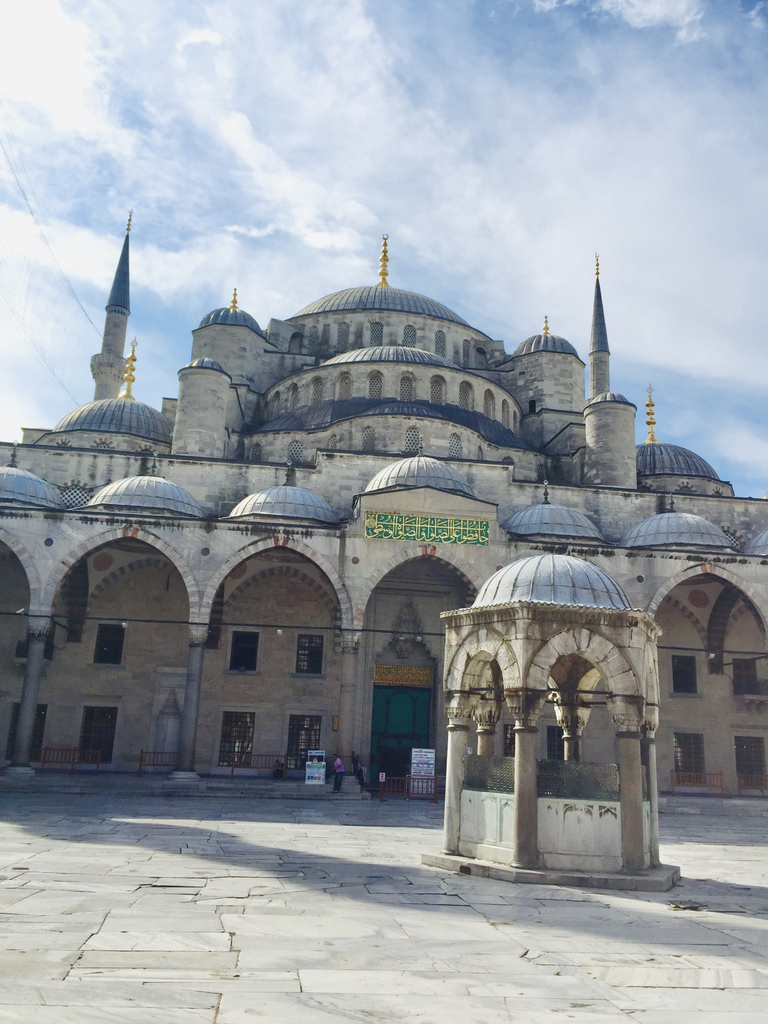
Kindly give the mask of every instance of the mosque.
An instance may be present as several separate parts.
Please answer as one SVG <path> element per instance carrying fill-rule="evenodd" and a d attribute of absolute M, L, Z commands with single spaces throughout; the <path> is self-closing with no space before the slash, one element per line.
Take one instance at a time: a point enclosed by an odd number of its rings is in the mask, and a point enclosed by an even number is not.
<path fill-rule="evenodd" d="M 618 762 L 630 741 L 662 791 L 757 795 L 766 788 L 768 568 L 768 508 L 762 499 L 740 498 L 700 455 L 657 438 L 650 388 L 645 429 L 636 445 L 636 403 L 611 390 L 609 344 L 597 267 L 588 360 L 549 326 L 506 348 L 437 300 L 390 285 L 385 235 L 378 283 L 336 291 L 263 328 L 233 300 L 205 315 L 192 331 L 191 360 L 178 371 L 179 390 L 156 410 L 138 400 L 135 346 L 127 350 L 130 221 L 108 301 L 101 351 L 93 356 L 94 399 L 45 429 L 24 429 L 21 444 L 0 443 L 0 730 L 8 771 L 29 772 L 63 751 L 104 771 L 176 770 L 178 776 L 299 771 L 310 748 L 358 756 L 372 773 L 407 774 L 410 748 L 436 748 L 438 771 L 445 771 L 451 728 L 461 750 L 501 759 L 523 746 L 538 761 Z"/>

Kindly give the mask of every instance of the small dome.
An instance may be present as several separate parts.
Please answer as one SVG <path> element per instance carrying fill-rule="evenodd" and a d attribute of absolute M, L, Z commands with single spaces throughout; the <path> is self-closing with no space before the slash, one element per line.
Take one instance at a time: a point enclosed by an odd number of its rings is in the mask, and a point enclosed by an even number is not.
<path fill-rule="evenodd" d="M 192 368 L 197 369 L 213 370 L 224 374 L 230 376 L 220 363 L 215 360 L 206 357 L 202 357 L 194 360 L 181 369 L 188 369 Z"/>
<path fill-rule="evenodd" d="M 502 523 L 502 528 L 519 536 L 528 537 L 537 536 L 602 540 L 601 534 L 589 518 L 577 510 L 554 504 L 538 504 L 518 511 Z"/>
<path fill-rule="evenodd" d="M 37 476 L 29 472 L 13 467 L 5 467 L 0 470 L 0 502 L 15 502 L 21 505 L 53 509 L 59 509 L 64 507 L 57 490 Z"/>
<path fill-rule="evenodd" d="M 467 322 L 447 307 L 436 301 L 418 293 L 390 287 L 368 286 L 347 289 L 330 294 L 307 305 L 290 319 L 319 313 L 362 310 L 381 310 L 419 314 L 451 321 L 468 327 Z"/>
<path fill-rule="evenodd" d="M 370 480 L 365 489 L 366 493 L 387 489 L 429 487 L 451 493 L 458 493 L 470 497 L 475 497 L 474 491 L 459 472 L 452 467 L 431 457 L 418 455 L 397 461 L 384 468 Z"/>
<path fill-rule="evenodd" d="M 453 369 L 458 369 L 457 365 L 442 357 L 421 349 L 402 346 L 374 346 L 366 348 L 356 349 L 332 357 L 324 362 L 323 366 L 343 363 L 372 362 L 393 362 L 437 366 Z"/>
<path fill-rule="evenodd" d="M 339 515 L 320 497 L 307 489 L 286 485 L 270 487 L 246 497 L 237 504 L 229 514 L 230 518 L 258 516 L 265 516 L 285 518 L 309 519 L 336 526 L 340 521 Z"/>
<path fill-rule="evenodd" d="M 622 540 L 621 545 L 625 547 L 636 547 L 693 546 L 711 548 L 733 548 L 732 542 L 718 526 L 699 516 L 690 513 L 668 512 L 647 518 L 629 530 Z"/>
<path fill-rule="evenodd" d="M 624 396 L 622 394 L 614 392 L 604 392 L 589 400 L 585 405 L 590 406 L 602 403 L 613 403 L 624 404 L 636 409 L 637 407 Z"/>
<path fill-rule="evenodd" d="M 683 447 L 666 443 L 652 442 L 636 445 L 637 472 L 639 476 L 673 475 L 702 477 L 718 481 L 720 477 L 705 460 L 693 452 Z"/>
<path fill-rule="evenodd" d="M 768 530 L 763 530 L 756 535 L 752 540 L 748 542 L 744 549 L 744 554 L 763 557 L 768 557 Z"/>
<path fill-rule="evenodd" d="M 147 405 L 130 399 L 118 398 L 95 401 L 88 403 L 67 414 L 54 428 L 55 433 L 86 431 L 97 433 L 111 433 L 134 436 L 169 445 L 172 437 L 172 427 L 168 420 L 158 411 Z"/>
<path fill-rule="evenodd" d="M 575 557 L 550 554 L 541 554 L 518 559 L 495 573 L 483 584 L 472 607 L 481 607 L 518 602 L 537 602 L 560 605 L 573 605 L 627 610 L 630 606 L 627 597 L 617 582 L 595 565 Z"/>
<path fill-rule="evenodd" d="M 202 518 L 204 513 L 197 501 L 182 487 L 163 478 L 152 476 L 134 476 L 113 482 L 100 489 L 88 502 L 88 507 L 93 507 L 108 511 L 121 512 L 127 510 L 152 513 L 163 513 Z"/>
<path fill-rule="evenodd" d="M 248 328 L 258 334 L 262 334 L 261 328 L 253 316 L 241 309 L 232 309 L 228 307 L 224 307 L 219 309 L 214 310 L 208 314 L 200 321 L 199 328 L 206 327 L 212 325 L 226 325 L 243 326 Z"/>
<path fill-rule="evenodd" d="M 572 344 L 562 337 L 548 333 L 540 334 L 529 337 L 518 346 L 512 355 L 519 356 L 541 351 L 548 352 L 570 354 L 578 357 L 578 353 Z"/>

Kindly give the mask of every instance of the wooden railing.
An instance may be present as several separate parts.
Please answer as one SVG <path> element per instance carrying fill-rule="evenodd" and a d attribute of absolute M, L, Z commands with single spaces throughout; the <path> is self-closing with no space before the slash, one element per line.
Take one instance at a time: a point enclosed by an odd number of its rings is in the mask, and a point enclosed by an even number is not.
<path fill-rule="evenodd" d="M 270 754 L 249 753 L 234 755 L 228 764 L 219 767 L 229 767 L 233 778 L 236 769 L 248 769 L 271 770 L 273 778 L 286 778 L 286 770 L 287 758 L 286 754 Z"/>
<path fill-rule="evenodd" d="M 749 790 L 758 790 L 763 791 L 768 790 L 768 776 L 765 772 L 751 773 L 737 772 L 737 787 L 739 793 Z"/>
<path fill-rule="evenodd" d="M 440 790 L 440 780 L 435 777 L 413 777 L 409 775 L 402 777 L 387 776 L 384 782 L 379 784 L 379 797 L 383 800 L 386 795 L 404 796 L 407 800 L 413 798 L 425 798 L 437 803 Z"/>
<path fill-rule="evenodd" d="M 101 757 L 101 751 L 75 747 L 42 747 L 40 759 L 42 770 L 51 765 L 61 765 L 68 766 L 71 772 L 77 764 L 95 765 L 97 771 L 100 771 Z"/>
<path fill-rule="evenodd" d="M 724 791 L 723 776 L 722 772 L 693 772 L 677 771 L 673 769 L 671 772 L 671 788 L 673 792 L 678 788 L 705 788 L 718 789 L 722 794 Z"/>
<path fill-rule="evenodd" d="M 146 767 L 154 767 L 169 768 L 175 771 L 178 761 L 178 752 L 156 751 L 151 751 L 141 750 L 140 754 L 138 774 L 141 775 Z"/>

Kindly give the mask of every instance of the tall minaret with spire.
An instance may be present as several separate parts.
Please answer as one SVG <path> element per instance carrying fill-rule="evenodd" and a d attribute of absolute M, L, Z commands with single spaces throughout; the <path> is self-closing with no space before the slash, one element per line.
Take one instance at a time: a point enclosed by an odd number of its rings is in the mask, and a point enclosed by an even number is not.
<path fill-rule="evenodd" d="M 130 312 L 129 247 L 132 214 L 130 210 L 125 237 L 106 308 L 106 317 L 101 351 L 91 358 L 91 372 L 95 381 L 94 400 L 117 398 L 124 380 L 125 368 L 124 351 L 128 317 Z"/>
<path fill-rule="evenodd" d="M 599 257 L 595 253 L 595 286 L 589 359 L 590 377 L 589 398 L 593 399 L 598 395 L 610 392 L 610 378 L 609 365 L 610 355 L 601 292 L 599 273 Z"/>

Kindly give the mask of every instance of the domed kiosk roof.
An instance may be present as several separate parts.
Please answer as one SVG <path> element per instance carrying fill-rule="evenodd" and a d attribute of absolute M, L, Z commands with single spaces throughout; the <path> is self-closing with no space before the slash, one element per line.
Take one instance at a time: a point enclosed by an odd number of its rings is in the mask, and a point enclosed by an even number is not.
<path fill-rule="evenodd" d="M 637 471 L 639 476 L 671 475 L 704 477 L 716 481 L 720 479 L 717 473 L 705 460 L 695 453 L 683 447 L 667 443 L 649 442 L 636 446 Z"/>
<path fill-rule="evenodd" d="M 131 399 L 116 398 L 96 401 L 88 403 L 67 414 L 54 428 L 55 433 L 82 431 L 130 435 L 165 444 L 171 444 L 172 427 L 169 421 L 158 411 L 149 406 Z"/>
<path fill-rule="evenodd" d="M 595 396 L 587 402 L 588 406 L 604 403 L 615 403 L 628 405 L 636 409 L 637 407 L 624 396 L 620 393 L 614 392 L 605 392 Z"/>
<path fill-rule="evenodd" d="M 185 489 L 174 483 L 163 478 L 152 476 L 135 476 L 118 480 L 103 487 L 89 500 L 88 507 L 117 512 L 127 509 L 155 514 L 160 513 L 201 518 L 205 515 L 199 504 Z"/>
<path fill-rule="evenodd" d="M 219 362 L 207 357 L 202 357 L 194 360 L 185 365 L 184 369 L 200 369 L 216 371 L 224 374 L 230 376 Z"/>
<path fill-rule="evenodd" d="M 560 505 L 543 503 L 520 510 L 502 523 L 502 528 L 519 536 L 549 536 L 554 537 L 603 540 L 601 534 L 589 518 L 577 510 Z"/>
<path fill-rule="evenodd" d="M 733 548 L 732 542 L 717 525 L 697 515 L 678 512 L 667 512 L 647 518 L 629 530 L 622 540 L 621 545 L 625 547 L 640 547 L 689 546 L 712 548 Z"/>
<path fill-rule="evenodd" d="M 259 334 L 263 333 L 255 318 L 245 311 L 238 308 L 224 307 L 212 311 L 200 321 L 199 328 L 215 325 L 222 325 L 243 326 Z"/>
<path fill-rule="evenodd" d="M 429 487 L 451 493 L 457 493 L 474 498 L 474 491 L 459 472 L 447 464 L 427 456 L 417 455 L 397 461 L 384 468 L 370 480 L 365 489 L 365 493 L 389 489 Z"/>
<path fill-rule="evenodd" d="M 0 470 L 0 502 L 14 502 L 22 505 L 42 508 L 57 509 L 64 508 L 63 503 L 56 489 L 34 474 L 14 467 L 5 467 Z"/>
<path fill-rule="evenodd" d="M 340 521 L 339 515 L 320 497 L 307 489 L 286 485 L 270 487 L 247 496 L 238 503 L 229 514 L 230 518 L 250 516 L 265 516 L 286 518 L 309 519 L 336 526 Z"/>
<path fill-rule="evenodd" d="M 373 346 L 365 348 L 356 349 L 334 356 L 325 361 L 322 365 L 365 362 L 391 362 L 437 366 L 453 369 L 459 369 L 456 365 L 443 357 L 421 349 L 404 346 Z"/>
<path fill-rule="evenodd" d="M 519 602 L 536 602 L 560 605 L 571 605 L 615 609 L 629 609 L 629 601 L 618 583 L 595 565 L 575 557 L 552 554 L 540 554 L 519 559 L 498 570 L 482 586 L 472 607 L 482 607 Z"/>
<path fill-rule="evenodd" d="M 426 296 L 408 290 L 377 286 L 350 288 L 330 294 L 311 303 L 303 308 L 290 319 L 302 316 L 328 312 L 367 310 L 379 310 L 420 314 L 454 322 L 469 327 L 466 321 L 444 305 Z"/>

